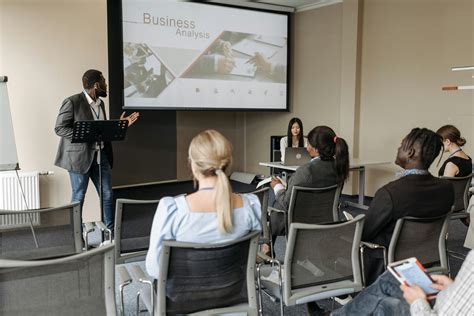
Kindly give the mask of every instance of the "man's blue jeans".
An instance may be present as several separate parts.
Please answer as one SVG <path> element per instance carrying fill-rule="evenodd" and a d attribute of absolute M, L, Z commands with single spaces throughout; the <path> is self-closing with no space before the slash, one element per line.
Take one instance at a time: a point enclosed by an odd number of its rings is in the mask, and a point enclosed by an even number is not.
<path fill-rule="evenodd" d="M 400 284 L 388 271 L 383 274 L 371 285 L 365 289 L 353 300 L 338 310 L 333 311 L 331 315 L 398 315 L 402 316 L 406 315 L 410 315 L 410 307 L 403 297 L 403 293 L 400 289 Z"/>
<path fill-rule="evenodd" d="M 72 189 L 72 202 L 81 202 L 81 218 L 82 216 L 82 208 L 90 179 L 91 179 L 99 195 L 100 188 L 99 183 L 99 166 L 95 157 L 87 173 L 83 174 L 73 172 L 69 172 Z M 102 183 L 103 212 L 102 219 L 107 228 L 113 230 L 114 226 L 114 221 L 113 198 L 111 183 L 111 167 L 104 152 L 101 152 L 101 159 Z"/>

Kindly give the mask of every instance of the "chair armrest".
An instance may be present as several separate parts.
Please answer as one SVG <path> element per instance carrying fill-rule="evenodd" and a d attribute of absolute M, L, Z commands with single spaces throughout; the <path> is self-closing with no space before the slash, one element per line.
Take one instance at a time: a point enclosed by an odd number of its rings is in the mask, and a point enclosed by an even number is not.
<path fill-rule="evenodd" d="M 153 280 L 150 280 L 150 279 L 145 273 L 142 268 L 138 265 L 134 264 L 129 267 L 135 279 L 142 283 L 147 284 L 153 283 Z"/>
<path fill-rule="evenodd" d="M 125 266 L 116 266 L 116 267 L 118 274 L 120 283 L 120 287 L 123 287 L 131 283 L 132 283 L 132 278 L 127 269 Z"/>
<path fill-rule="evenodd" d="M 102 232 L 106 234 L 106 240 L 103 241 L 103 243 L 111 242 L 112 240 L 112 231 L 108 228 L 106 226 L 102 221 L 96 221 L 95 223 L 96 227 L 98 227 L 101 231 Z"/>
<path fill-rule="evenodd" d="M 103 222 L 101 221 L 96 221 L 95 224 L 101 231 L 103 231 L 107 230 L 107 228 Z"/>
<path fill-rule="evenodd" d="M 87 250 L 90 248 L 89 241 L 89 234 L 94 231 L 94 223 L 92 222 L 86 222 L 84 223 L 83 224 L 83 231 L 82 233 L 85 245 L 85 249 Z"/>
<path fill-rule="evenodd" d="M 122 316 L 125 314 L 124 305 L 124 297 L 123 293 L 125 287 L 132 283 L 132 279 L 125 266 L 116 266 L 118 274 L 119 274 L 119 280 L 120 284 L 119 285 L 120 313 Z"/>
<path fill-rule="evenodd" d="M 140 266 L 135 264 L 129 267 L 133 275 L 139 282 L 147 285 L 145 288 L 140 290 L 137 294 L 141 299 L 145 305 L 151 316 L 154 310 L 155 299 L 154 280 L 149 278 L 141 268 Z M 137 311 L 138 309 L 138 297 L 137 299 Z"/>
<path fill-rule="evenodd" d="M 272 258 L 269 256 L 261 252 L 258 252 L 257 255 L 257 259 L 260 259 L 261 262 L 259 263 L 270 263 L 274 264 L 274 263 L 278 264 L 282 264 L 276 259 Z"/>
<path fill-rule="evenodd" d="M 341 202 L 340 206 L 343 206 L 350 205 L 351 208 L 353 208 L 357 209 L 361 211 L 367 211 L 369 208 L 369 206 L 365 205 L 358 204 L 356 203 L 352 203 L 348 204 L 348 202 Z"/>
<path fill-rule="evenodd" d="M 279 209 L 269 206 L 268 208 L 267 206 L 267 213 L 270 214 L 273 212 L 284 213 L 286 213 L 286 211 Z"/>
<path fill-rule="evenodd" d="M 365 242 L 361 241 L 360 248 L 360 252 L 362 256 L 363 253 L 365 248 L 376 249 L 381 249 L 383 253 L 384 266 L 386 269 L 386 267 L 388 263 L 388 259 L 387 248 L 384 246 L 377 244 L 369 242 Z M 362 267 L 363 272 L 365 270 L 364 265 L 364 259 L 365 258 L 361 257 Z M 364 283 L 365 285 L 365 281 L 364 279 Z"/>
<path fill-rule="evenodd" d="M 84 232 L 87 233 L 89 233 L 93 231 L 94 229 L 94 223 L 92 222 L 87 222 L 83 223 L 84 228 Z"/>
<path fill-rule="evenodd" d="M 375 243 L 365 242 L 361 242 L 361 247 L 367 247 L 373 249 L 386 249 L 386 247 Z"/>

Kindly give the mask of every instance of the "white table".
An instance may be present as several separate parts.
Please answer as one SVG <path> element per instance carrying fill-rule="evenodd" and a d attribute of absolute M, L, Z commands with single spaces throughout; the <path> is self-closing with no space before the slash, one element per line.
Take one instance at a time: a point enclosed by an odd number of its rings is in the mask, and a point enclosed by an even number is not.
<path fill-rule="evenodd" d="M 350 171 L 358 171 L 359 178 L 358 203 L 347 202 L 347 204 L 354 205 L 360 208 L 367 208 L 364 203 L 365 191 L 365 167 L 369 166 L 373 166 L 387 164 L 392 163 L 388 161 L 372 161 L 357 159 L 350 159 Z M 294 172 L 300 166 L 286 166 L 279 162 L 260 162 L 259 165 L 272 168 L 276 168 Z"/>

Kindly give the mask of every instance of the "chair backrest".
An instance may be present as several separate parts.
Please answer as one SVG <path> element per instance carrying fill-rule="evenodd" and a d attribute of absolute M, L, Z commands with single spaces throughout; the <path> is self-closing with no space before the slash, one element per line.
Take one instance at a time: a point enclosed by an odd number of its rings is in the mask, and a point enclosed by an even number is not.
<path fill-rule="evenodd" d="M 340 195 L 342 187 L 337 185 L 320 188 L 311 188 L 307 187 L 293 186 L 289 205 L 287 222 L 288 226 L 292 223 L 301 223 L 312 224 L 329 223 L 339 221 L 338 208 Z"/>
<path fill-rule="evenodd" d="M 310 224 L 292 223 L 290 226 L 284 262 L 284 274 L 283 279 L 285 283 L 283 297 L 287 303 L 294 290 L 323 285 L 337 293 L 339 281 L 349 281 L 355 290 L 362 289 L 362 277 L 360 265 L 359 248 L 365 215 L 359 215 L 351 221 L 326 224 Z"/>
<path fill-rule="evenodd" d="M 466 211 L 469 203 L 469 193 L 470 195 L 469 189 L 473 175 L 473 174 L 463 177 L 446 177 L 442 176 L 441 178 L 446 179 L 452 183 L 454 187 L 455 195 L 455 199 L 453 207 L 453 212 Z"/>
<path fill-rule="evenodd" d="M 451 213 L 436 217 L 428 218 L 404 217 L 397 220 L 388 250 L 388 261 L 389 263 L 412 257 L 416 257 L 430 272 L 448 272 L 448 266 L 446 254 L 446 239 L 450 216 Z"/>
<path fill-rule="evenodd" d="M 160 257 L 160 266 L 157 292 L 159 293 L 155 311 L 155 315 L 185 314 L 212 309 L 215 314 L 219 314 L 218 310 L 224 307 L 227 312 L 239 312 L 245 311 L 253 315 L 257 315 L 257 308 L 255 286 L 255 266 L 259 232 L 255 231 L 235 241 L 217 244 L 207 244 L 185 243 L 173 241 L 164 241 Z"/>
<path fill-rule="evenodd" d="M 252 192 L 249 193 L 256 194 L 260 201 L 262 214 L 261 215 L 261 219 L 262 231 L 261 236 L 259 240 L 260 243 L 268 243 L 270 240 L 270 234 L 269 227 L 268 223 L 269 219 L 267 212 L 270 187 L 264 187 Z"/>
<path fill-rule="evenodd" d="M 116 204 L 115 227 L 115 263 L 120 264 L 129 261 L 139 260 L 146 256 L 148 249 L 151 230 L 154 216 L 156 212 L 159 200 L 143 200 L 117 199 Z"/>
<path fill-rule="evenodd" d="M 5 259 L 15 259 L 22 260 L 43 259 L 60 257 L 82 252 L 81 220 L 80 213 L 80 206 L 79 202 L 58 207 L 41 209 L 16 211 L 0 210 L 0 258 Z"/>
<path fill-rule="evenodd" d="M 39 315 L 43 316 L 50 315 L 116 315 L 114 285 L 115 281 L 114 276 L 113 243 L 106 246 L 66 257 L 55 259 L 24 261 L 0 259 L 0 314 L 5 316 L 10 315 Z"/>

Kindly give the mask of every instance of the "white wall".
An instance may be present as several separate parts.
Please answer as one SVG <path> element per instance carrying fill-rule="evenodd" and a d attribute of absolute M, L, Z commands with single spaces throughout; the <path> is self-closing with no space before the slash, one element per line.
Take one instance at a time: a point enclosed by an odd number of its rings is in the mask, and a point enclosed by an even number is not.
<path fill-rule="evenodd" d="M 24 170 L 54 171 L 55 175 L 41 178 L 41 206 L 56 206 L 70 202 L 71 192 L 67 171 L 53 166 L 59 140 L 54 131 L 55 120 L 60 106 L 63 99 L 82 90 L 81 76 L 88 68 L 97 68 L 107 75 L 107 49 L 106 0 L 101 0 L 0 0 L 0 74 L 9 76 L 8 87 L 20 167 Z M 92 184 L 88 193 L 84 213 L 84 219 L 91 220 L 99 218 L 97 195 L 92 189 Z"/>
<path fill-rule="evenodd" d="M 474 91 L 443 92 L 440 87 L 448 85 L 472 85 L 474 72 L 450 72 L 451 66 L 474 65 L 474 0 L 383 0 L 366 0 L 364 4 L 361 78 L 360 153 L 363 158 L 387 159 L 393 161 L 401 139 L 414 127 L 425 127 L 435 130 L 446 124 L 453 124 L 459 128 L 468 141 L 465 147 L 466 152 L 472 156 L 474 152 Z M 368 193 L 372 194 L 379 187 L 393 178 L 393 168 L 377 168 L 368 173 Z M 432 170 L 437 173 L 437 167 Z"/>

